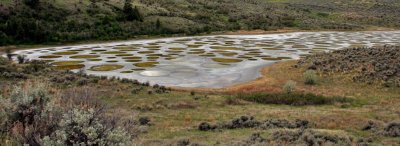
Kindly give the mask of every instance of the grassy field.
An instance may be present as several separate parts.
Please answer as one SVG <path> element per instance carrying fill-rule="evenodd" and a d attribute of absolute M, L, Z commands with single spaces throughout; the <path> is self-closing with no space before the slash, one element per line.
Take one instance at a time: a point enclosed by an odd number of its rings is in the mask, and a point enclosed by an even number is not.
<path fill-rule="evenodd" d="M 139 137 L 139 141 L 144 145 L 156 145 L 162 143 L 173 143 L 181 139 L 189 138 L 191 141 L 203 143 L 209 145 L 228 142 L 246 138 L 253 133 L 260 132 L 264 135 L 268 135 L 277 129 L 266 130 L 252 129 L 246 129 L 224 130 L 221 132 L 203 132 L 197 130 L 197 126 L 202 122 L 216 123 L 225 121 L 245 115 L 250 115 L 255 117 L 259 120 L 272 118 L 285 119 L 306 119 L 313 123 L 316 129 L 322 129 L 333 132 L 340 132 L 357 137 L 364 137 L 372 134 L 359 130 L 370 120 L 377 120 L 387 122 L 398 120 L 400 97 L 400 90 L 393 88 L 393 89 L 367 85 L 360 83 L 353 83 L 341 75 L 319 76 L 317 85 L 311 86 L 303 84 L 302 76 L 305 69 L 297 69 L 291 67 L 296 61 L 289 61 L 276 64 L 266 68 L 263 71 L 264 76 L 260 79 L 252 82 L 223 90 L 213 91 L 211 94 L 201 93 L 205 91 L 196 91 L 196 95 L 192 95 L 188 92 L 182 92 L 174 91 L 168 94 L 150 95 L 145 91 L 135 95 L 122 95 L 112 98 L 101 98 L 125 114 L 138 111 L 139 116 L 150 116 L 155 125 L 149 128 L 147 133 Z M 282 85 L 288 80 L 293 80 L 297 82 L 297 91 L 301 92 L 318 94 L 343 96 L 354 100 L 353 104 L 342 104 L 310 106 L 270 105 L 260 104 L 243 101 L 238 104 L 231 105 L 226 102 L 230 94 L 242 92 L 281 92 Z M 383 144 L 387 145 L 399 143 L 398 139 L 379 137 L 376 144 Z M 120 92 L 125 90 L 121 87 Z"/>

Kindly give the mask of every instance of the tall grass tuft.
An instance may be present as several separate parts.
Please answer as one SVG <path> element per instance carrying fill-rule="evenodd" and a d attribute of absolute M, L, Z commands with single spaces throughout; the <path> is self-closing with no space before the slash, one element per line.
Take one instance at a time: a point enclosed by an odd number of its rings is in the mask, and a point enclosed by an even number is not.
<path fill-rule="evenodd" d="M 296 82 L 291 80 L 287 81 L 283 87 L 283 91 L 288 94 L 289 94 L 295 91 L 296 86 Z"/>
<path fill-rule="evenodd" d="M 317 76 L 315 71 L 313 70 L 307 70 L 304 74 L 304 76 L 305 84 L 310 85 L 315 85 L 317 81 Z"/>

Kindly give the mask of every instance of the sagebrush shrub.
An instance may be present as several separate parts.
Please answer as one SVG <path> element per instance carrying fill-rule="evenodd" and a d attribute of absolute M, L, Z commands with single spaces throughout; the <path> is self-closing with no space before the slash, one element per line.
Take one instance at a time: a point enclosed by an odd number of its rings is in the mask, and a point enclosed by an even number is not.
<path fill-rule="evenodd" d="M 284 92 L 289 94 L 295 91 L 296 86 L 296 82 L 295 82 L 291 80 L 289 81 L 287 81 L 283 87 L 283 90 Z"/>
<path fill-rule="evenodd" d="M 124 120 L 117 116 L 111 116 L 105 115 L 105 106 L 93 99 L 91 93 L 85 88 L 80 88 L 82 92 L 71 90 L 59 96 L 48 92 L 49 84 L 39 83 L 41 84 L 30 83 L 23 88 L 19 87 L 15 87 L 10 96 L 4 97 L 0 96 L 0 135 L 5 135 L 13 141 L 19 142 L 19 145 L 42 145 L 46 146 L 69 145 L 133 145 L 133 137 L 136 132 L 134 128 L 136 124 L 130 120 Z"/>
<path fill-rule="evenodd" d="M 132 141 L 132 137 L 125 130 L 120 127 L 114 127 L 105 125 L 100 116 L 99 117 L 94 109 L 74 109 L 64 114 L 62 118 L 58 124 L 59 128 L 53 134 L 49 136 L 45 136 L 42 140 L 43 145 L 48 146 L 76 145 L 115 145 L 126 146 L 133 145 Z"/>
<path fill-rule="evenodd" d="M 313 70 L 307 70 L 304 74 L 304 78 L 305 84 L 309 85 L 313 85 L 316 84 L 317 80 L 317 76 L 315 71 Z"/>
<path fill-rule="evenodd" d="M 23 144 L 38 145 L 38 142 L 36 138 L 37 135 L 44 135 L 50 133 L 51 131 L 50 127 L 53 127 L 58 114 L 56 110 L 52 109 L 51 98 L 46 90 L 48 86 L 44 84 L 32 85 L 32 84 L 23 89 L 24 88 L 19 87 L 15 87 L 11 94 L 8 98 L 4 97 L 0 98 L 0 115 L 2 115 L 1 125 L 1 132 L 10 134 L 9 136 L 14 138 L 19 141 Z M 49 114 L 54 116 L 50 117 L 49 118 Z M 49 112 L 53 112 L 52 114 Z"/>

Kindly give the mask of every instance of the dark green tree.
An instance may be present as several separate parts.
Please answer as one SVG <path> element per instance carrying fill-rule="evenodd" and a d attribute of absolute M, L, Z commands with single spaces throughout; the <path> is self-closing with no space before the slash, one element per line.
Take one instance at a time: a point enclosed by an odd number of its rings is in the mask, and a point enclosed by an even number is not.
<path fill-rule="evenodd" d="M 40 2 L 40 0 L 24 0 L 24 3 L 29 6 L 29 7 L 34 8 L 38 6 Z"/>
<path fill-rule="evenodd" d="M 132 1 L 130 0 L 125 0 L 125 5 L 124 3 L 123 11 L 125 15 L 125 19 L 128 21 L 132 21 L 136 20 L 139 21 L 143 21 L 143 18 L 140 13 L 137 7 L 133 8 L 132 5 Z"/>
<path fill-rule="evenodd" d="M 156 28 L 159 29 L 160 29 L 162 24 L 161 25 L 160 19 L 157 19 L 156 24 Z"/>

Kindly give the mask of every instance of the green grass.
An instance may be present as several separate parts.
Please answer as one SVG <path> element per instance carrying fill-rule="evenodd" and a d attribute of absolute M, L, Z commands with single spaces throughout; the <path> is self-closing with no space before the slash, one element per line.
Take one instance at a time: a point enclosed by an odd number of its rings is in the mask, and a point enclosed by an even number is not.
<path fill-rule="evenodd" d="M 337 103 L 350 103 L 354 100 L 350 98 L 340 97 L 326 97 L 321 95 L 317 95 L 310 93 L 306 94 L 302 93 L 278 93 L 272 94 L 264 93 L 256 93 L 254 94 L 240 94 L 236 96 L 236 98 L 248 101 L 265 104 L 269 104 L 288 105 L 300 106 L 309 105 L 325 105 Z"/>

